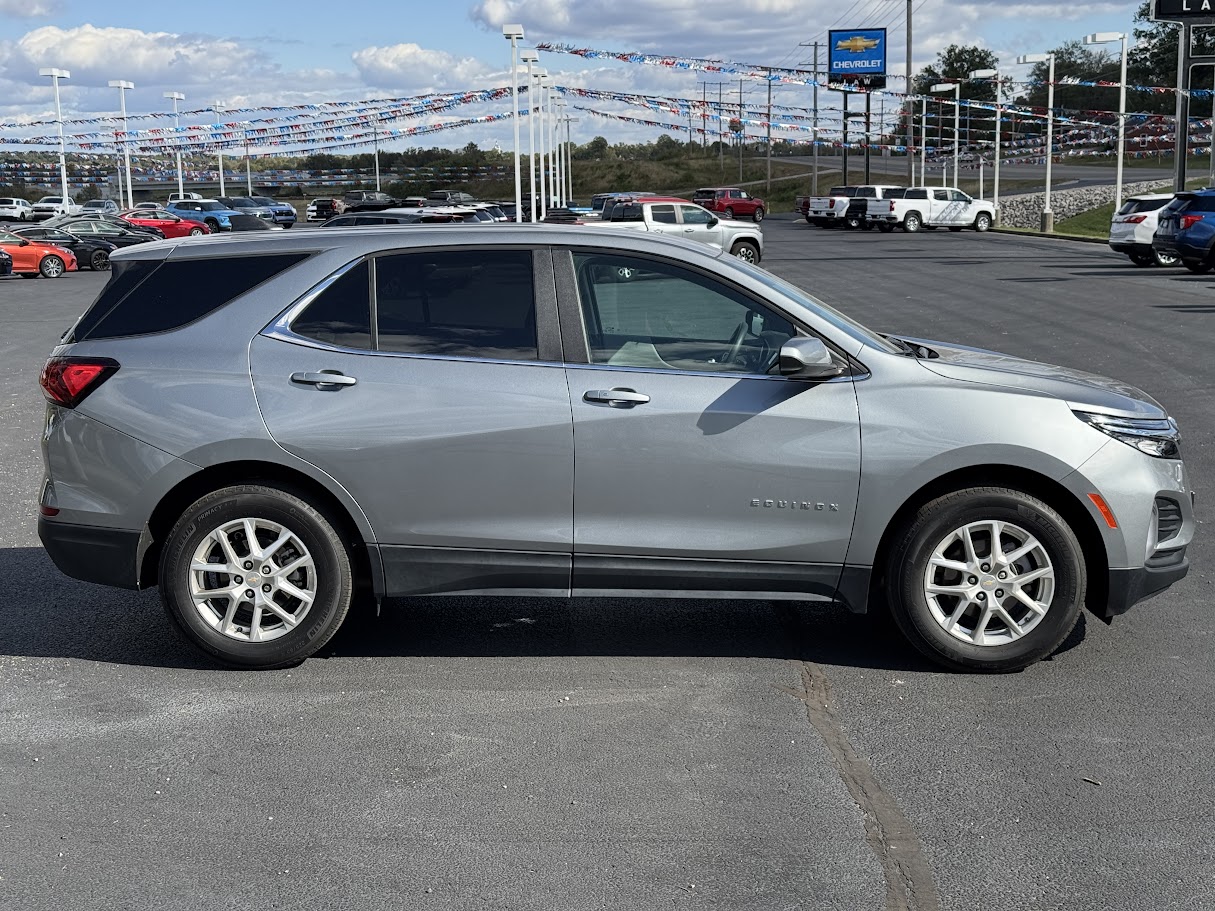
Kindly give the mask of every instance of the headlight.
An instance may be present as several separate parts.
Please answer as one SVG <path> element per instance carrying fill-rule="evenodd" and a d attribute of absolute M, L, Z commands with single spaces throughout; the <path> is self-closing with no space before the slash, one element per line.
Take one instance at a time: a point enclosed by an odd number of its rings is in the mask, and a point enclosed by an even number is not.
<path fill-rule="evenodd" d="M 1179 445 L 1181 438 L 1177 423 L 1172 419 L 1144 419 L 1119 417 L 1076 411 L 1075 416 L 1096 429 L 1153 457 L 1169 459 L 1180 459 Z"/>

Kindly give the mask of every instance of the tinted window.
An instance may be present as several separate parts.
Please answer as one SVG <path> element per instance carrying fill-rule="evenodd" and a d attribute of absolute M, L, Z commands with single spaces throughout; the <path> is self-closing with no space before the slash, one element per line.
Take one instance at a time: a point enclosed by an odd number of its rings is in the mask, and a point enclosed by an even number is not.
<path fill-rule="evenodd" d="M 877 193 L 876 188 L 872 187 L 861 187 L 856 189 L 855 194 L 855 198 L 877 198 Z"/>
<path fill-rule="evenodd" d="M 953 190 L 949 192 L 951 201 L 968 203 L 971 201 L 971 197 L 959 190 Z"/>
<path fill-rule="evenodd" d="M 179 328 L 219 309 L 246 292 L 305 258 L 307 253 L 286 254 L 173 261 L 114 262 L 111 278 L 95 302 L 76 325 L 74 335 L 76 341 L 147 334 Z"/>
<path fill-rule="evenodd" d="M 836 196 L 843 196 L 852 197 L 856 195 L 856 187 L 845 186 L 843 187 L 835 187 L 830 190 L 828 195 L 833 197 Z"/>
<path fill-rule="evenodd" d="M 368 349 L 373 347 L 371 338 L 370 269 L 365 260 L 342 275 L 316 297 L 292 324 L 292 332 L 318 341 L 343 347 Z"/>
<path fill-rule="evenodd" d="M 574 258 L 583 315 L 592 363 L 626 367 L 685 370 L 699 372 L 766 373 L 774 364 L 781 345 L 796 333 L 792 322 L 719 281 L 675 264 L 615 254 L 576 253 Z"/>
<path fill-rule="evenodd" d="M 517 360 L 538 359 L 531 253 L 527 251 L 480 250 L 424 252 L 379 256 L 375 261 L 375 294 L 379 350 L 404 353 Z"/>
<path fill-rule="evenodd" d="M 910 188 L 905 191 L 904 196 L 905 199 L 915 199 L 926 200 L 928 197 L 928 193 L 926 189 L 922 188 Z"/>
<path fill-rule="evenodd" d="M 1188 204 L 1184 207 L 1183 211 L 1190 212 L 1208 212 L 1215 211 L 1215 194 L 1209 195 L 1196 195 L 1188 198 Z"/>
<path fill-rule="evenodd" d="M 933 199 L 939 201 L 949 201 L 949 192 L 943 189 L 933 190 Z"/>
<path fill-rule="evenodd" d="M 677 224 L 675 205 L 653 205 L 651 209 L 652 217 L 654 222 L 666 224 Z"/>

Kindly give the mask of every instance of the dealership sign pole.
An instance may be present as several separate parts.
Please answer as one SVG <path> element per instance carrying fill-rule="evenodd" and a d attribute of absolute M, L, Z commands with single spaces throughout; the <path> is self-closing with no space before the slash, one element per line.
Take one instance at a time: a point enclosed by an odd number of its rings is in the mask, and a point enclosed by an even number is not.
<path fill-rule="evenodd" d="M 886 88 L 886 30 L 882 28 L 870 29 L 830 30 L 828 34 L 828 79 L 831 84 L 843 84 L 846 88 L 844 95 L 844 179 L 847 183 L 848 125 L 848 91 L 861 91 L 865 92 L 864 130 L 864 152 L 865 182 L 870 181 L 871 111 L 871 90 Z"/>
<path fill-rule="evenodd" d="M 1189 142 L 1189 94 L 1191 82 L 1191 68 L 1195 65 L 1215 65 L 1215 55 L 1192 56 L 1191 52 L 1192 26 L 1215 25 L 1215 0 L 1153 0 L 1150 17 L 1154 21 L 1168 21 L 1180 24 L 1179 36 L 1176 103 L 1175 160 L 1174 191 L 1179 192 L 1185 189 L 1186 176 L 1186 160 Z"/>

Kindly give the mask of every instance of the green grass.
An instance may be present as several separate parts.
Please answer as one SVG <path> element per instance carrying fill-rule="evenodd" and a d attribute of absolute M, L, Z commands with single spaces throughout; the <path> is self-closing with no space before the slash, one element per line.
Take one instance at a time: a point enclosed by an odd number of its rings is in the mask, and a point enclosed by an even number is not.
<path fill-rule="evenodd" d="M 1084 237 L 1108 238 L 1111 221 L 1115 207 L 1113 202 L 1087 211 L 1068 219 L 1056 222 L 1055 233 Z M 1188 180 L 1186 185 L 1188 189 L 1203 187 L 1209 183 L 1206 177 Z M 1171 192 L 1171 185 L 1166 184 L 1152 190 L 1151 192 Z"/>

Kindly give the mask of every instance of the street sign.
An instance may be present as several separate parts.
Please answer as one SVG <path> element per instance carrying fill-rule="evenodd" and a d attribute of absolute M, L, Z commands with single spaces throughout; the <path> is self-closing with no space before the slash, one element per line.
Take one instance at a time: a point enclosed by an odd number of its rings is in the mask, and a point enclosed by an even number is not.
<path fill-rule="evenodd" d="M 829 30 L 828 53 L 828 73 L 831 83 L 852 84 L 862 88 L 881 88 L 885 87 L 886 63 L 886 29 L 871 29 Z M 1189 2 L 1215 2 L 1215 0 L 1189 0 Z"/>
<path fill-rule="evenodd" d="M 1153 0 L 1150 19 L 1156 21 L 1168 21 L 1184 23 L 1192 25 L 1208 25 L 1215 24 L 1215 0 Z"/>

